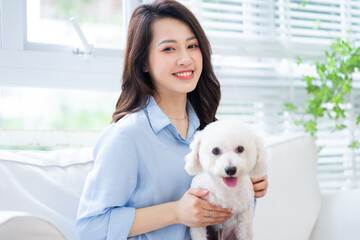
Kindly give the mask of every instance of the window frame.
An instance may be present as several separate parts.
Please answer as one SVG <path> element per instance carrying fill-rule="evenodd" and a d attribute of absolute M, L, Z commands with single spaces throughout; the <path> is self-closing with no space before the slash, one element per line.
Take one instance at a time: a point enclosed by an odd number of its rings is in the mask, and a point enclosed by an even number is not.
<path fill-rule="evenodd" d="M 122 73 L 123 57 L 125 51 L 116 49 L 108 49 L 94 48 L 94 55 L 84 55 L 74 53 L 72 48 L 68 46 L 51 44 L 37 43 L 31 43 L 27 41 L 27 33 L 26 0 L 12 0 L 10 1 L 0 1 L 0 8 L 1 25 L 2 33 L 1 38 L 2 46 L 0 49 L 0 85 L 7 87 L 41 87 L 64 88 L 94 90 L 115 91 L 121 90 L 119 84 Z M 127 27 L 133 9 L 141 2 L 138 0 L 124 0 L 124 23 Z"/>

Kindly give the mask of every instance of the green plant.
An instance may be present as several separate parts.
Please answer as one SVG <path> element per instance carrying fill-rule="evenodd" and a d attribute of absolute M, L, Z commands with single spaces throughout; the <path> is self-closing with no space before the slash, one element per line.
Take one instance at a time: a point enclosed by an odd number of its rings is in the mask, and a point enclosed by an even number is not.
<path fill-rule="evenodd" d="M 306 83 L 306 89 L 308 96 L 306 102 L 300 105 L 296 106 L 292 103 L 286 103 L 285 106 L 291 113 L 300 112 L 305 112 L 302 118 L 294 121 L 297 126 L 302 125 L 306 131 L 316 138 L 316 134 L 318 130 L 318 120 L 328 117 L 334 125 L 328 129 L 332 132 L 337 131 L 349 130 L 352 136 L 351 142 L 348 147 L 354 149 L 360 148 L 360 141 L 354 137 L 354 130 L 360 123 L 360 113 L 355 111 L 353 99 L 353 72 L 359 72 L 360 62 L 360 47 L 356 48 L 351 40 L 345 40 L 337 39 L 337 41 L 331 45 L 330 51 L 325 51 L 325 57 L 323 62 L 315 61 L 316 72 L 316 76 L 303 76 L 302 80 Z M 302 64 L 302 60 L 298 57 L 298 65 Z"/>

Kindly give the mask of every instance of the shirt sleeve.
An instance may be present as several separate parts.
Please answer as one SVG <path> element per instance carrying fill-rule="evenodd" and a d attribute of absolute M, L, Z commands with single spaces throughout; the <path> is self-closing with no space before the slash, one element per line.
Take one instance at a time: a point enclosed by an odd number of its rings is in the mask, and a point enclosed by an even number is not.
<path fill-rule="evenodd" d="M 112 129 L 103 134 L 98 141 L 94 150 L 94 155 L 95 163 L 86 180 L 80 201 L 76 225 L 77 234 L 80 240 L 105 239 L 111 240 L 114 239 L 127 239 L 135 217 L 135 208 L 128 206 L 127 204 L 136 190 L 137 182 L 138 163 L 135 144 L 126 133 Z"/>

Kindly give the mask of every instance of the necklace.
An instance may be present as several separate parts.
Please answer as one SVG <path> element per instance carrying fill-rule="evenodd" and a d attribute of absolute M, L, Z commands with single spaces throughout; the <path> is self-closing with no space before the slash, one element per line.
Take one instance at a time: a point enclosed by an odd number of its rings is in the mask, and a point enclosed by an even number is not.
<path fill-rule="evenodd" d="M 176 118 L 168 117 L 169 119 L 176 120 L 186 120 L 187 119 L 187 115 L 186 113 L 185 117 L 181 118 Z"/>

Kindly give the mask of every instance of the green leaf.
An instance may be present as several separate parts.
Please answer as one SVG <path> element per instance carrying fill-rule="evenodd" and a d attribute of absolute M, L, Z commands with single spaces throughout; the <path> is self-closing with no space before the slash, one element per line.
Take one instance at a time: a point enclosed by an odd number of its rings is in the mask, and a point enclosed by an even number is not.
<path fill-rule="evenodd" d="M 319 154 L 321 151 L 324 147 L 325 146 L 319 145 L 317 151 Z"/>
<path fill-rule="evenodd" d="M 333 119 L 333 117 L 328 111 L 327 114 L 329 118 L 329 119 Z"/>
<path fill-rule="evenodd" d="M 331 49 L 335 52 L 337 53 L 341 53 L 343 48 L 341 43 L 341 39 L 337 39 L 337 42 L 336 43 L 332 43 L 331 45 Z"/>
<path fill-rule="evenodd" d="M 338 92 L 337 94 L 336 92 L 336 95 L 332 97 L 330 101 L 331 103 L 340 104 L 344 103 L 344 99 L 342 94 Z M 335 107 L 337 108 L 333 110 L 336 111 L 338 110 L 335 110 L 340 108 L 341 107 L 337 106 Z"/>
<path fill-rule="evenodd" d="M 317 86 L 311 85 L 313 84 L 308 84 L 307 88 L 306 86 L 307 93 L 311 93 L 316 94 L 319 90 L 320 88 Z"/>
<path fill-rule="evenodd" d="M 342 89 L 343 94 L 350 94 L 352 89 L 352 86 L 349 84 L 345 84 Z"/>
<path fill-rule="evenodd" d="M 355 140 L 356 141 L 354 141 L 349 145 L 347 146 L 350 148 L 355 149 L 359 149 L 360 147 L 360 142 Z"/>
<path fill-rule="evenodd" d="M 318 30 L 319 29 L 322 22 L 320 21 L 322 20 L 316 20 L 316 21 L 312 28 L 315 30 Z"/>
<path fill-rule="evenodd" d="M 316 127 L 317 126 L 317 122 L 316 122 L 313 120 L 309 120 L 309 121 L 304 123 L 305 131 L 310 133 L 312 136 L 316 136 L 315 135 L 318 130 Z"/>
<path fill-rule="evenodd" d="M 288 110 L 293 112 L 297 110 L 297 108 L 294 104 L 290 103 L 285 103 L 284 105 Z"/>
<path fill-rule="evenodd" d="M 297 65 L 300 65 L 303 61 L 300 57 L 296 57 L 297 63 Z"/>
<path fill-rule="evenodd" d="M 321 81 L 323 82 L 326 78 L 325 79 L 325 74 L 326 68 L 325 64 L 322 64 L 318 62 L 316 62 L 315 65 L 316 65 L 316 69 Z"/>
<path fill-rule="evenodd" d="M 324 116 L 324 112 L 326 111 L 326 108 L 325 108 L 318 107 L 314 109 L 313 112 L 314 117 L 317 118 Z"/>
<path fill-rule="evenodd" d="M 316 79 L 315 77 L 305 76 L 302 78 L 302 81 L 306 82 L 308 85 L 312 85 L 312 81 Z"/>
<path fill-rule="evenodd" d="M 356 125 L 359 125 L 360 121 L 360 113 L 359 116 L 358 116 L 356 121 Z"/>
<path fill-rule="evenodd" d="M 342 109 L 340 107 L 337 103 L 333 108 L 333 110 L 335 113 L 336 114 L 335 119 L 339 119 L 340 117 L 345 118 L 345 111 Z"/>
<path fill-rule="evenodd" d="M 321 89 L 321 96 L 323 100 L 324 101 L 328 102 L 331 99 L 332 95 L 332 91 L 328 86 L 324 84 Z"/>
<path fill-rule="evenodd" d="M 331 132 L 340 131 L 346 129 L 346 125 L 342 124 L 338 124 L 340 125 L 337 125 L 334 127 L 329 128 L 331 129 Z"/>
<path fill-rule="evenodd" d="M 298 120 L 294 121 L 294 123 L 297 127 L 298 126 L 302 125 L 302 121 L 301 120 Z"/>
<path fill-rule="evenodd" d="M 310 2 L 302 2 L 298 4 L 300 5 L 298 6 L 302 7 L 306 7 L 306 5 Z"/>

